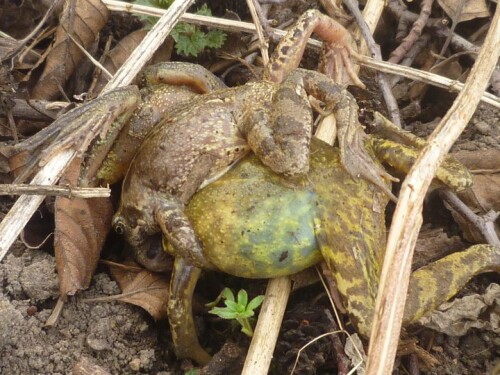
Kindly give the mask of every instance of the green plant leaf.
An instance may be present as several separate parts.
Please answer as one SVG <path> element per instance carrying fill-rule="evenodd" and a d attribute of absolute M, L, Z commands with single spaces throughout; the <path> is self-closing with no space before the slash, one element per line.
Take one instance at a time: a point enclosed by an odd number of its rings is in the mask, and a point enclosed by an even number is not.
<path fill-rule="evenodd" d="M 223 32 L 219 30 L 210 30 L 205 35 L 207 47 L 210 48 L 221 48 L 224 43 L 226 39 L 226 34 Z"/>
<path fill-rule="evenodd" d="M 246 291 L 247 290 L 242 289 L 238 292 L 237 299 L 237 303 L 240 305 L 244 306 L 245 308 L 247 307 L 248 299 L 248 295 Z"/>
<path fill-rule="evenodd" d="M 232 320 L 237 318 L 238 317 L 238 313 L 227 309 L 225 308 L 221 308 L 215 307 L 208 312 L 215 315 L 216 315 L 224 319 L 227 319 Z"/>
<path fill-rule="evenodd" d="M 222 298 L 226 300 L 234 301 L 235 299 L 233 291 L 229 288 L 224 288 L 221 293 Z"/>
<path fill-rule="evenodd" d="M 242 306 L 236 302 L 228 300 L 224 301 L 224 302 L 228 309 L 235 312 L 240 312 L 244 311 L 245 306 Z"/>
<path fill-rule="evenodd" d="M 247 310 L 251 310 L 252 311 L 254 310 L 261 305 L 264 299 L 264 296 L 262 295 L 258 295 L 260 296 L 257 296 L 250 301 L 247 306 Z"/>

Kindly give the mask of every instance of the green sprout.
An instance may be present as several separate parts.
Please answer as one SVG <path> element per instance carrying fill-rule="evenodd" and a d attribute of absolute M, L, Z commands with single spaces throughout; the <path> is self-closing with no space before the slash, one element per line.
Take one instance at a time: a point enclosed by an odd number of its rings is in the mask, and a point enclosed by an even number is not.
<path fill-rule="evenodd" d="M 238 292 L 237 301 L 236 301 L 232 290 L 225 287 L 221 293 L 214 302 L 206 305 L 213 308 L 208 312 L 224 319 L 236 320 L 242 327 L 241 331 L 251 338 L 253 335 L 253 329 L 249 318 L 254 317 L 254 310 L 262 304 L 264 296 L 260 295 L 254 298 L 249 303 L 247 292 L 243 289 Z M 226 307 L 214 307 L 219 303 L 222 298 Z"/>
<path fill-rule="evenodd" d="M 176 52 L 181 55 L 195 57 L 206 48 L 220 48 L 224 43 L 226 38 L 226 34 L 219 30 L 210 30 L 206 32 L 203 31 L 197 26 L 181 22 L 172 29 L 171 35 L 175 42 Z M 174 0 L 135 0 L 134 3 L 142 5 L 151 5 L 155 7 L 165 9 L 169 7 Z M 196 12 L 197 15 L 210 16 L 212 15 L 211 11 L 205 3 Z M 157 19 L 153 17 L 144 17 L 150 27 L 156 23 Z"/>

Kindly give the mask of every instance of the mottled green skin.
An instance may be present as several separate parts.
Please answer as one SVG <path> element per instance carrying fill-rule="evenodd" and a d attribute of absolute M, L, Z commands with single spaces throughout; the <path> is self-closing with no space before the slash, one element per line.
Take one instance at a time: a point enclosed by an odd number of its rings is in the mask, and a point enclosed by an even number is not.
<path fill-rule="evenodd" d="M 353 323 L 362 335 L 369 335 L 386 239 L 385 212 L 388 197 L 372 184 L 362 179 L 353 179 L 341 166 L 338 150 L 316 139 L 311 144 L 310 172 L 306 178 L 291 182 L 263 167 L 256 157 L 250 156 L 243 160 L 223 177 L 197 193 L 187 207 L 187 214 L 192 219 L 196 232 L 204 247 L 204 255 L 217 269 L 233 275 L 249 278 L 266 278 L 295 273 L 324 259 L 328 265 Z M 500 252 L 498 248 L 484 245 L 473 247 L 464 252 L 447 257 L 437 263 L 423 268 L 413 274 L 405 317 L 406 324 L 414 320 L 452 296 L 475 274 L 499 268 Z M 378 157 L 398 165 L 401 159 L 411 162 L 415 153 L 414 149 L 386 140 L 368 137 L 366 144 L 368 150 L 375 150 Z M 459 189 L 471 185 L 470 175 L 463 166 L 450 158 L 444 164 L 451 169 L 441 168 L 438 175 L 444 176 L 442 183 L 453 182 L 455 188 Z"/>

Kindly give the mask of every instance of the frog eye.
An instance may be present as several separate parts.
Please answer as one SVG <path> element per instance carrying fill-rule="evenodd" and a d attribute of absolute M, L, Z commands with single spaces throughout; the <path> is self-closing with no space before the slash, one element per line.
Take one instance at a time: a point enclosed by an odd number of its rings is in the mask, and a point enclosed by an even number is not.
<path fill-rule="evenodd" d="M 125 227 L 124 223 L 120 220 L 118 219 L 113 223 L 113 227 L 116 233 L 120 235 L 123 235 L 125 232 Z"/>

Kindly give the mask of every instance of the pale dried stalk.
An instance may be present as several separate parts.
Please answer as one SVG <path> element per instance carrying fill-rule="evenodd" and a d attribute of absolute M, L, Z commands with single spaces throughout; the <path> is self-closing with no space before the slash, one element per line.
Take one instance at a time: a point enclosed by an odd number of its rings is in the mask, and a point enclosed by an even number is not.
<path fill-rule="evenodd" d="M 258 38 L 259 42 L 259 47 L 263 61 L 265 66 L 269 61 L 269 56 L 268 49 L 269 45 L 264 35 L 264 32 L 259 15 L 262 16 L 262 12 L 260 10 L 260 4 L 255 0 L 247 0 L 247 4 L 249 8 L 255 25 Z M 259 9 L 256 8 L 259 7 Z"/>
<path fill-rule="evenodd" d="M 464 89 L 464 84 L 458 81 L 450 79 L 440 75 L 404 66 L 376 60 L 366 56 L 354 56 L 360 65 L 378 70 L 383 72 L 397 75 L 443 88 L 451 92 L 460 92 Z M 500 98 L 493 94 L 485 92 L 481 95 L 480 99 L 482 102 L 490 104 L 496 108 L 500 108 Z M 482 93 L 477 93 L 475 94 L 479 95 Z"/>
<path fill-rule="evenodd" d="M 367 0 L 367 1 L 363 10 L 363 18 L 372 34 L 373 34 L 377 25 L 383 10 L 385 6 L 384 0 Z M 358 28 L 355 32 L 356 37 L 360 42 L 359 52 L 363 55 L 367 55 L 369 53 L 367 44 L 365 40 L 361 35 L 361 32 Z"/>
<path fill-rule="evenodd" d="M 151 30 L 137 48 L 138 53 L 133 53 L 119 70 L 112 81 L 109 82 L 105 89 L 129 84 L 138 72 L 156 51 L 147 49 L 161 44 L 171 30 L 179 16 L 183 12 L 189 7 L 193 0 L 176 0 L 168 10 Z M 0 224 L 0 262 L 6 254 L 8 250 L 44 198 L 43 196 L 21 196 L 16 202 Z M 75 151 L 65 150 L 55 155 L 37 174 L 31 184 L 46 185 L 54 184 L 60 177 L 67 166 L 75 155 Z M 96 134 L 100 132 L 98 128 Z"/>
<path fill-rule="evenodd" d="M 268 374 L 270 364 L 286 307 L 291 288 L 291 280 L 287 277 L 280 277 L 269 280 L 263 304 L 259 316 L 255 330 L 243 368 L 241 375 L 264 375 Z"/>
<path fill-rule="evenodd" d="M 388 239 L 377 299 L 367 365 L 367 375 L 391 374 L 398 342 L 411 268 L 414 246 L 422 221 L 421 211 L 424 197 L 437 168 L 472 116 L 479 102 L 480 94 L 486 89 L 488 82 L 497 62 L 500 52 L 500 8 L 497 7 L 490 29 L 477 59 L 467 80 L 463 91 L 459 94 L 454 103 L 430 137 L 403 183 Z"/>
<path fill-rule="evenodd" d="M 58 186 L 49 185 L 19 184 L 0 184 L 0 195 L 36 195 L 59 196 L 63 196 L 69 198 L 92 198 L 109 197 L 111 192 L 110 188 L 85 188 L 56 185 Z"/>

